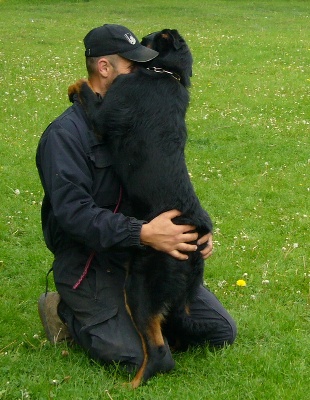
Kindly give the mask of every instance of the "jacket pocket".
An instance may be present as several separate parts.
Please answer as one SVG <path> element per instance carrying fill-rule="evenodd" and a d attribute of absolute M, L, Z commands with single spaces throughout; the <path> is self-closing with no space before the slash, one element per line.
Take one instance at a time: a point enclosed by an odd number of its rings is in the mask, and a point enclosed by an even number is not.
<path fill-rule="evenodd" d="M 101 325 L 117 315 L 118 311 L 118 306 L 115 305 L 115 306 L 103 308 L 100 312 L 92 316 L 85 321 L 85 325 L 81 328 L 81 333 L 84 332 L 96 331 L 96 327 L 100 328 Z"/>
<path fill-rule="evenodd" d="M 93 190 L 93 197 L 96 203 L 99 207 L 108 208 L 113 210 L 117 203 L 119 198 L 120 188 L 120 184 L 118 179 L 114 171 L 113 165 L 113 161 L 108 149 L 106 145 L 100 144 L 92 146 L 89 155 L 89 157 L 92 163 L 93 183 L 92 192 Z"/>

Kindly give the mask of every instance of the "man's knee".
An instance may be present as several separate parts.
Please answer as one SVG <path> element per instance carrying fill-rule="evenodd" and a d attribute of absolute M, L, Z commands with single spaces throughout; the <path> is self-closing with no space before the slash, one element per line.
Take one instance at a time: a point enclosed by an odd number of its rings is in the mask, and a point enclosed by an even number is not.
<path fill-rule="evenodd" d="M 80 337 L 82 345 L 88 353 L 91 358 L 100 362 L 101 363 L 119 363 L 125 366 L 130 370 L 140 367 L 143 361 L 143 354 L 142 347 L 140 342 L 136 342 L 133 337 L 130 344 L 125 340 L 115 340 L 112 338 L 107 338 L 97 330 L 97 332 L 89 332 L 81 335 Z"/>
<path fill-rule="evenodd" d="M 207 344 L 213 347 L 222 347 L 226 345 L 231 345 L 235 340 L 237 332 L 236 324 L 232 318 L 227 319 L 225 318 L 218 318 L 214 320 L 197 321 L 189 316 L 184 316 L 179 322 L 177 331 L 175 333 L 178 340 L 183 343 L 183 347 L 187 347 L 189 345 L 198 345 Z"/>
<path fill-rule="evenodd" d="M 203 286 L 201 286 L 197 297 L 191 307 L 191 314 L 185 324 L 193 325 L 193 331 L 196 331 L 199 337 L 212 346 L 219 347 L 229 344 L 230 345 L 234 343 L 237 333 L 237 328 L 234 320 L 216 297 L 216 296 Z"/>
<path fill-rule="evenodd" d="M 198 295 L 191 305 L 189 314 L 186 313 L 184 309 L 179 309 L 172 314 L 165 327 L 165 332 L 167 336 L 172 343 L 175 341 L 180 342 L 182 347 L 185 348 L 189 345 L 209 344 L 214 347 L 221 347 L 228 344 L 232 344 L 235 340 L 237 333 L 236 323 L 227 311 L 213 294 L 203 287 L 201 287 Z"/>
<path fill-rule="evenodd" d="M 222 347 L 226 345 L 232 345 L 234 342 L 236 338 L 237 334 L 237 329 L 235 321 L 231 318 L 225 319 L 219 323 L 217 329 L 212 336 L 211 334 L 208 342 L 211 346 L 218 347 Z"/>
<path fill-rule="evenodd" d="M 127 318 L 121 318 L 120 314 L 118 313 L 108 319 L 104 319 L 100 322 L 88 325 L 81 325 L 75 317 L 71 321 L 70 328 L 76 341 L 87 353 L 91 358 L 101 363 L 120 363 L 130 367 L 127 369 L 132 370 L 140 366 L 143 361 L 143 351 L 140 337 L 131 323 Z M 122 326 L 120 328 L 120 322 Z"/>

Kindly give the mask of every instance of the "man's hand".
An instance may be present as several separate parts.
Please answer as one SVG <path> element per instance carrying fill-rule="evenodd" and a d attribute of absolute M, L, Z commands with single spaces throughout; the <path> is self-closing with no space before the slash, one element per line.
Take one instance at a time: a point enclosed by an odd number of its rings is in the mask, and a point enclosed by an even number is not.
<path fill-rule="evenodd" d="M 182 214 L 177 210 L 172 210 L 161 214 L 156 217 L 148 223 L 143 225 L 142 226 L 140 237 L 141 243 L 152 247 L 156 250 L 164 252 L 180 260 L 187 260 L 188 256 L 183 253 L 197 250 L 197 245 L 189 244 L 189 243 L 197 240 L 198 236 L 197 232 L 190 232 L 196 230 L 195 226 L 189 225 L 177 225 L 172 222 L 172 219 Z M 210 240 L 210 236 L 206 235 L 199 240 L 199 243 L 202 244 Z M 206 250 L 209 246 L 208 245 L 202 252 L 204 258 L 208 257 Z M 212 244 L 212 234 L 211 236 L 211 246 Z M 209 237 L 205 240 L 204 240 L 207 236 Z"/>
<path fill-rule="evenodd" d="M 208 234 L 201 237 L 197 242 L 198 245 L 205 245 L 205 246 L 201 251 L 201 252 L 203 259 L 206 259 L 212 255 L 213 246 L 212 233 L 208 233 Z"/>

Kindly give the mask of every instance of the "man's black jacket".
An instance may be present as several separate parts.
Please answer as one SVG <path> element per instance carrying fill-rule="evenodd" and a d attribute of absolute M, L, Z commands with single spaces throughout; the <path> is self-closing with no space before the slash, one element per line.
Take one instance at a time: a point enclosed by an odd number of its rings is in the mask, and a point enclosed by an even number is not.
<path fill-rule="evenodd" d="M 81 105 L 76 97 L 72 106 L 47 127 L 40 140 L 37 151 L 36 160 L 38 170 L 45 193 L 42 208 L 42 224 L 45 241 L 48 248 L 56 255 L 69 247 L 84 246 L 99 253 L 111 248 L 122 250 L 132 246 L 139 246 L 141 226 L 144 222 L 119 214 L 114 214 L 113 211 L 118 201 L 120 189 L 119 183 L 112 169 L 110 156 L 105 145 L 98 140 L 91 128 Z"/>

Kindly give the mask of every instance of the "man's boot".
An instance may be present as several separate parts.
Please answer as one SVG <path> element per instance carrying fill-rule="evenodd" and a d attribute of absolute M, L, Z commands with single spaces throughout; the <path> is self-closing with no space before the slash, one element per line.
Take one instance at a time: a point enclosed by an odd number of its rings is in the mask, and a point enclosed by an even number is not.
<path fill-rule="evenodd" d="M 53 344 L 55 344 L 61 341 L 70 339 L 73 340 L 66 325 L 62 321 L 59 316 L 57 311 L 60 300 L 60 295 L 55 292 L 49 292 L 41 295 L 38 302 L 38 310 L 41 321 L 44 328 L 47 339 Z"/>

